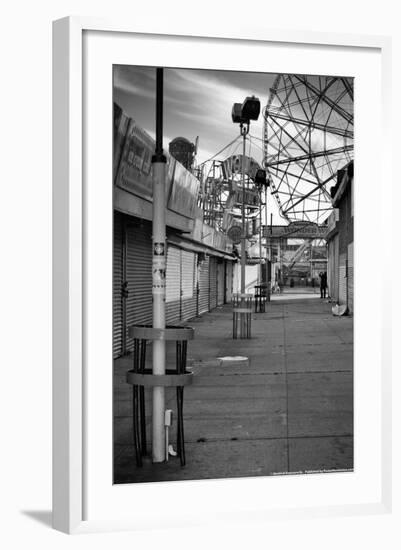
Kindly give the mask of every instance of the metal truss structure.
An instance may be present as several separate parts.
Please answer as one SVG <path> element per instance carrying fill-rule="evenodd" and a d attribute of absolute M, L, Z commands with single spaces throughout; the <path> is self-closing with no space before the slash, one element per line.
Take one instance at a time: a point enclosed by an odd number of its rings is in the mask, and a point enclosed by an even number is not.
<path fill-rule="evenodd" d="M 264 113 L 264 156 L 263 163 L 271 177 L 271 191 L 277 202 L 281 214 L 288 222 L 297 221 L 308 221 L 320 224 L 327 218 L 331 210 L 330 187 L 334 185 L 337 172 L 353 158 L 353 82 L 351 78 L 324 76 L 311 76 L 283 74 L 277 76 L 273 86 Z"/>
<path fill-rule="evenodd" d="M 221 167 L 223 162 L 219 161 L 213 160 L 208 171 L 201 180 L 202 182 L 202 192 L 200 196 L 200 201 L 199 206 L 201 206 L 203 210 L 205 223 L 221 231 L 223 230 L 223 216 L 225 211 L 227 199 L 229 194 L 229 181 L 225 178 Z"/>
<path fill-rule="evenodd" d="M 208 164 L 207 169 L 199 175 L 201 182 L 201 189 L 198 206 L 203 209 L 205 223 L 223 232 L 227 232 L 232 225 L 241 225 L 241 212 L 243 195 L 242 190 L 242 176 L 241 172 L 242 160 L 242 155 L 232 155 L 223 160 L 214 160 Z M 254 173 L 259 164 L 250 157 L 246 157 L 245 192 L 245 218 L 249 226 L 248 234 L 253 234 L 260 229 L 254 221 L 260 213 L 261 202 L 260 193 L 253 180 Z"/>

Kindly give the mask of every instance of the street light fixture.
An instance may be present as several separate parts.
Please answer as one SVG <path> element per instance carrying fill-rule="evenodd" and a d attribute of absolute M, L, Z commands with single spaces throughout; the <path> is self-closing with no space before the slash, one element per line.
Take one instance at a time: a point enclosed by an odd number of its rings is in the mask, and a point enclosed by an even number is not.
<path fill-rule="evenodd" d="M 238 103 L 234 103 L 232 110 L 232 119 L 234 123 L 238 123 L 242 124 L 246 123 L 249 127 L 250 120 L 258 120 L 261 108 L 259 99 L 254 96 L 247 96 L 242 104 Z"/>
<path fill-rule="evenodd" d="M 240 125 L 240 133 L 243 137 L 242 171 L 242 228 L 241 251 L 241 294 L 245 295 L 245 278 L 246 256 L 245 248 L 246 238 L 245 207 L 245 163 L 246 141 L 246 137 L 249 132 L 250 122 L 252 120 L 256 121 L 258 119 L 260 112 L 260 100 L 254 96 L 247 96 L 242 104 L 238 103 L 234 103 L 232 110 L 232 122 Z M 241 322 L 241 337 L 244 337 L 246 333 L 245 327 L 243 322 Z M 240 301 L 244 304 L 244 298 Z"/>

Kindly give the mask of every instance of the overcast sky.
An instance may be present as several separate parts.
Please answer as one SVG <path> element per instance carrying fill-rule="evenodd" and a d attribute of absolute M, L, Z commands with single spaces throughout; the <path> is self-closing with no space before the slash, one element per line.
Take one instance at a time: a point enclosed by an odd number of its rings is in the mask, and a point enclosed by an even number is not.
<path fill-rule="evenodd" d="M 164 69 L 164 127 L 165 147 L 174 137 L 183 136 L 193 142 L 199 135 L 198 163 L 203 162 L 215 154 L 239 135 L 239 126 L 232 124 L 231 111 L 234 101 L 241 103 L 248 95 L 255 95 L 260 99 L 262 108 L 266 105 L 270 88 L 274 81 L 275 75 L 269 74 L 187 69 Z M 114 99 L 130 117 L 134 118 L 148 133 L 154 137 L 155 121 L 155 68 L 126 66 L 115 66 L 114 75 Z M 262 112 L 258 121 L 251 123 L 251 134 L 262 139 L 263 119 Z M 255 145 L 250 153 L 261 161 L 261 142 L 255 140 Z"/>
<path fill-rule="evenodd" d="M 233 102 L 242 103 L 246 96 L 254 95 L 260 99 L 262 109 L 259 120 L 251 123 L 250 135 L 256 137 L 248 143 L 247 153 L 261 163 L 262 155 L 263 109 L 267 103 L 270 88 L 273 84 L 276 74 L 237 72 L 171 68 L 164 71 L 164 148 L 168 152 L 168 143 L 177 136 L 182 136 L 193 142 L 199 135 L 198 164 L 213 156 L 239 136 L 239 125 L 232 122 L 231 113 Z M 152 67 L 128 66 L 119 65 L 114 67 L 114 101 L 155 139 L 155 105 L 156 69 Z M 270 223 L 270 211 L 274 216 L 274 223 L 285 223 L 279 216 L 274 200 L 269 199 L 268 216 Z M 240 140 L 217 158 L 222 160 L 233 154 L 242 152 Z"/>

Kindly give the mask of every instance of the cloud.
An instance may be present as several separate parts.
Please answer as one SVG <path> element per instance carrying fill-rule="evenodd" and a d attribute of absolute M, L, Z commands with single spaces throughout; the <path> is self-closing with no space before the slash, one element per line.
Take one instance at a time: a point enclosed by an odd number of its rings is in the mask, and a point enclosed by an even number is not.
<path fill-rule="evenodd" d="M 169 85 L 173 88 L 174 94 L 183 98 L 183 103 L 182 110 L 183 116 L 201 117 L 205 120 L 209 119 L 222 124 L 225 126 L 231 122 L 231 110 L 234 102 L 242 102 L 244 98 L 253 93 L 252 86 L 248 89 L 242 88 L 230 83 L 214 74 L 210 71 L 179 69 L 169 69 L 173 78 L 169 77 Z M 262 103 L 264 98 L 260 98 Z"/>
<path fill-rule="evenodd" d="M 148 98 L 155 97 L 155 84 L 151 85 L 153 79 L 154 83 L 156 78 L 152 78 L 151 72 L 147 68 L 118 65 L 114 67 L 113 76 L 113 84 L 115 89 L 120 90 L 137 97 Z"/>
<path fill-rule="evenodd" d="M 166 148 L 171 136 L 176 137 L 182 135 L 193 141 L 199 136 L 198 162 L 203 162 L 216 154 L 239 135 L 239 127 L 231 122 L 231 113 L 233 102 L 242 102 L 245 97 L 254 94 L 260 98 L 262 105 L 266 102 L 269 86 L 273 77 L 267 74 L 245 73 L 188 69 L 164 69 L 164 130 L 169 137 L 164 139 Z M 154 129 L 155 69 L 150 67 L 118 66 L 114 69 L 115 98 L 127 112 L 131 116 L 154 137 L 154 133 L 149 128 Z M 263 126 L 263 115 L 251 125 L 251 133 L 262 138 Z M 230 147 L 218 158 L 225 158 L 240 151 Z M 260 162 L 262 152 L 258 149 L 252 148 L 251 155 Z"/>

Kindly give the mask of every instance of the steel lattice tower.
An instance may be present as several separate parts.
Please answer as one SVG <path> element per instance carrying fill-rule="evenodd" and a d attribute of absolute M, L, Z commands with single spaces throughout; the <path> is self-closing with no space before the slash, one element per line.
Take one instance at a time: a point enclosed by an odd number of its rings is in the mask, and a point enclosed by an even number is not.
<path fill-rule="evenodd" d="M 264 111 L 264 165 L 271 177 L 271 190 L 277 201 L 281 214 L 288 222 L 297 221 L 308 221 L 321 224 L 327 217 L 331 209 L 330 188 L 335 182 L 336 173 L 353 158 L 353 80 L 348 78 L 325 76 L 286 75 L 278 75 L 270 92 L 268 103 Z"/>

